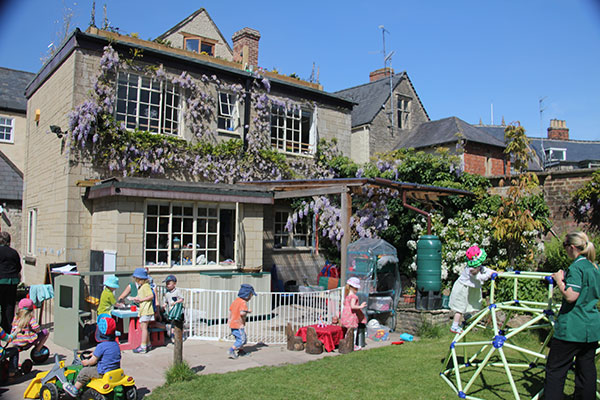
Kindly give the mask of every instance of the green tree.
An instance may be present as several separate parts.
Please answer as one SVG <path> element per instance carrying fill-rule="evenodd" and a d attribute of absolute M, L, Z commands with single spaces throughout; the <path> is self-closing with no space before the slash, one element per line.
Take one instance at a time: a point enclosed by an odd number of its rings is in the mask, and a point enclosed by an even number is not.
<path fill-rule="evenodd" d="M 587 223 L 591 231 L 600 232 L 600 170 L 593 173 L 592 178 L 588 183 L 574 192 L 571 199 L 572 202 L 569 207 L 569 211 L 571 212 L 578 223 Z"/>

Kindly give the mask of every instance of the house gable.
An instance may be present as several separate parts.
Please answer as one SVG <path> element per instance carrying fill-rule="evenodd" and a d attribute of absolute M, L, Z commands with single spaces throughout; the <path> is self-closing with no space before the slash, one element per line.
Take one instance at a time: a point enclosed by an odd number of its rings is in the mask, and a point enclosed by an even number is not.
<path fill-rule="evenodd" d="M 170 42 L 173 47 L 185 49 L 184 39 L 187 37 L 198 37 L 206 39 L 211 43 L 214 43 L 214 56 L 220 57 L 229 61 L 233 61 L 233 51 L 225 38 L 205 9 L 201 8 L 193 13 L 189 16 L 161 35 L 157 37 L 157 40 L 166 41 Z"/>

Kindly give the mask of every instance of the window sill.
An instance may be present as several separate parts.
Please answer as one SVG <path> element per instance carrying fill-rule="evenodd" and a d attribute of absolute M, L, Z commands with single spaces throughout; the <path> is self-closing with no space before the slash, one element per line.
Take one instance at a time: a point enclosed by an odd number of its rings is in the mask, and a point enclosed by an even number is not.
<path fill-rule="evenodd" d="M 217 129 L 217 132 L 221 135 L 233 136 L 240 137 L 241 135 L 241 133 L 239 131 L 235 130 L 229 131 L 231 130 Z"/>
<path fill-rule="evenodd" d="M 215 271 L 219 272 L 228 271 L 237 271 L 239 268 L 235 265 L 225 265 L 215 264 L 213 265 L 209 265 L 193 266 L 189 265 L 181 266 L 144 266 L 148 268 L 150 273 L 155 272 L 159 273 L 170 272 L 204 272 Z"/>
<path fill-rule="evenodd" d="M 273 247 L 273 251 L 276 252 L 311 252 L 315 251 L 315 248 L 308 246 L 302 246 L 294 247 L 286 246 L 288 247 L 283 247 L 277 248 Z"/>
<path fill-rule="evenodd" d="M 27 264 L 32 265 L 36 265 L 36 258 L 37 257 L 28 255 L 23 257 L 23 261 Z"/>
<path fill-rule="evenodd" d="M 278 152 L 284 154 L 288 156 L 298 157 L 305 158 L 314 158 L 314 154 L 299 153 L 289 152 L 284 150 L 278 149 L 277 150 Z"/>

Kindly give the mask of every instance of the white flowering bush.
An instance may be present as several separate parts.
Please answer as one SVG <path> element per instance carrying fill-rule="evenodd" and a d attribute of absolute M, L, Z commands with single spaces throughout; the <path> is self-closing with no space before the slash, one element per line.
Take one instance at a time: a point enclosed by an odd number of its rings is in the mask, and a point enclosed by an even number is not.
<path fill-rule="evenodd" d="M 465 253 L 470 246 L 477 245 L 485 249 L 488 256 L 487 265 L 493 266 L 504 265 L 501 254 L 506 254 L 506 250 L 502 248 L 494 241 L 492 233 L 492 218 L 486 213 L 475 215 L 469 210 L 463 210 L 453 217 L 445 220 L 441 214 L 437 213 L 432 214 L 432 234 L 438 236 L 442 244 L 442 255 L 441 270 L 442 280 L 450 283 L 454 281 L 466 265 Z M 407 246 L 414 254 L 410 270 L 416 271 L 417 242 L 421 236 L 427 234 L 427 226 L 426 219 L 419 215 L 415 220 L 413 227 L 413 238 L 407 242 Z"/>

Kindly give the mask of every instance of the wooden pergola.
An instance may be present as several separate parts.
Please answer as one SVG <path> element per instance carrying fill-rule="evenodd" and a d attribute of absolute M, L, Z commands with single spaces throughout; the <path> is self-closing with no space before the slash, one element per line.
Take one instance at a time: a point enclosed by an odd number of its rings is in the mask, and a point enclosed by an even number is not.
<path fill-rule="evenodd" d="M 404 206 L 427 217 L 428 227 L 428 233 L 431 233 L 431 213 L 408 204 L 409 199 L 427 205 L 430 211 L 441 197 L 454 196 L 472 196 L 473 193 L 465 190 L 394 181 L 380 178 L 346 178 L 344 179 L 304 180 L 259 181 L 247 182 L 248 185 L 262 186 L 274 192 L 274 200 L 329 195 L 341 195 L 341 221 L 344 234 L 341 240 L 341 278 L 344 283 L 346 279 L 347 255 L 346 249 L 350 243 L 350 227 L 350 220 L 352 213 L 352 194 L 361 194 L 365 188 L 382 189 L 390 189 L 398 191 Z"/>

